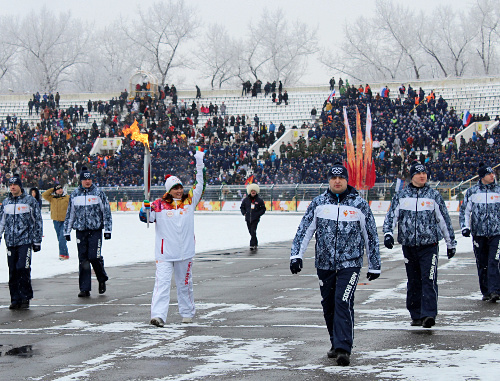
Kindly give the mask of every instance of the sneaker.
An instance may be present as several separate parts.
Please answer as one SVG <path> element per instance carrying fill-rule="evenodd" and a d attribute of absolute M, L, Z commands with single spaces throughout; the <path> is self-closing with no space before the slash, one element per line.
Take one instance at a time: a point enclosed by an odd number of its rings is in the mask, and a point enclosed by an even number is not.
<path fill-rule="evenodd" d="M 435 319 L 432 317 L 425 317 L 424 319 L 423 317 L 422 326 L 425 328 L 430 328 L 435 325 Z"/>
<path fill-rule="evenodd" d="M 78 297 L 90 297 L 90 291 L 80 291 L 78 295 Z"/>
<path fill-rule="evenodd" d="M 490 295 L 483 295 L 482 300 L 483 301 L 490 301 L 491 298 Z"/>
<path fill-rule="evenodd" d="M 336 359 L 337 365 L 342 366 L 348 366 L 350 363 L 350 354 L 346 351 L 342 349 L 337 349 L 336 352 Z"/>
<path fill-rule="evenodd" d="M 106 291 L 106 282 L 99 282 L 99 286 L 98 290 L 99 294 L 104 294 Z"/>
<path fill-rule="evenodd" d="M 29 302 L 30 304 L 29 300 L 23 300 L 19 306 L 19 309 L 29 309 Z"/>
<path fill-rule="evenodd" d="M 193 321 L 192 317 L 183 317 L 182 319 L 182 323 L 189 324 L 187 323 L 192 323 Z"/>
<path fill-rule="evenodd" d="M 422 319 L 412 319 L 411 323 L 409 324 L 412 326 L 422 326 Z"/>
<path fill-rule="evenodd" d="M 69 255 L 59 255 L 59 260 L 64 261 L 64 260 L 68 260 L 69 259 Z"/>
<path fill-rule="evenodd" d="M 10 304 L 9 309 L 14 310 L 20 309 L 21 304 L 19 303 L 14 303 L 14 302 Z"/>
<path fill-rule="evenodd" d="M 250 246 L 250 250 L 252 251 L 256 250 L 256 246 Z"/>
<path fill-rule="evenodd" d="M 163 327 L 164 325 L 164 321 L 160 318 L 158 317 L 156 317 L 151 319 L 150 324 L 159 327 Z"/>
<path fill-rule="evenodd" d="M 335 351 L 334 347 L 332 346 L 330 350 L 327 353 L 327 357 L 330 358 L 335 358 L 337 357 L 337 353 Z"/>
<path fill-rule="evenodd" d="M 497 300 L 500 300 L 500 295 L 497 293 L 493 292 L 492 294 L 491 292 L 490 299 L 488 301 L 491 303 L 496 303 Z"/>

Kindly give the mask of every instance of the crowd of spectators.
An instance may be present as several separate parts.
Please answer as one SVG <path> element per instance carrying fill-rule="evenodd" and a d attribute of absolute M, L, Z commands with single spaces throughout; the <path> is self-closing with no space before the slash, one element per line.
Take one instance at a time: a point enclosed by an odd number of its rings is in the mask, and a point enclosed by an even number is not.
<path fill-rule="evenodd" d="M 259 148 L 269 148 L 285 131 L 285 125 L 262 122 L 257 114 L 251 119 L 248 115 L 227 115 L 225 105 L 208 104 L 208 117 L 203 125 L 199 125 L 199 116 L 205 106 L 196 99 L 190 105 L 176 97 L 175 86 L 160 88 L 159 95 L 147 93 L 130 100 L 127 91 L 108 101 L 89 101 L 85 104 L 60 107 L 60 94 L 35 94 L 29 104 L 41 118 L 37 124 L 11 118 L 2 122 L 0 134 L 0 169 L 4 188 L 11 174 L 20 173 L 26 186 L 46 189 L 57 183 L 73 186 L 78 185 L 78 175 L 83 165 L 91 168 L 96 183 L 101 186 L 143 186 L 143 145 L 126 137 L 120 150 L 114 154 L 88 156 L 96 137 L 123 137 L 122 130 L 137 119 L 143 132 L 148 134 L 152 153 L 153 173 L 153 185 L 162 185 L 165 173 L 177 174 L 187 185 L 193 181 L 194 160 L 190 154 L 198 144 L 206 149 L 205 161 L 209 185 L 243 184 L 250 175 L 260 184 L 313 183 L 324 183 L 326 170 L 336 161 L 345 160 L 343 110 L 345 105 L 353 134 L 355 134 L 355 110 L 359 109 L 363 126 L 369 104 L 373 122 L 374 157 L 377 171 L 377 182 L 388 182 L 407 177 L 409 164 L 416 159 L 426 163 L 430 169 L 431 180 L 448 181 L 459 181 L 473 176 L 480 161 L 499 163 L 500 133 L 498 128 L 490 135 L 476 136 L 468 142 L 461 141 L 459 151 L 454 136 L 463 129 L 461 117 L 440 97 L 436 100 L 433 92 L 425 97 L 422 89 L 415 91 L 410 86 L 396 98 L 390 99 L 388 88 L 384 87 L 374 95 L 368 85 L 356 88 L 351 86 L 339 97 L 331 97 L 312 111 L 311 124 L 305 122 L 301 127 L 308 128 L 308 135 L 293 144 L 283 144 L 277 149 L 259 156 Z M 265 84 L 265 95 L 273 91 L 272 84 Z"/>

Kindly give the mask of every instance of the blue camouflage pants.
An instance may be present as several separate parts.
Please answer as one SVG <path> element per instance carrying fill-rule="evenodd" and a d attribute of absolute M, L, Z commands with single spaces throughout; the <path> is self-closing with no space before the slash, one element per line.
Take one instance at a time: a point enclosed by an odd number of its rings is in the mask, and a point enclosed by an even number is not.
<path fill-rule="evenodd" d="M 359 267 L 339 269 L 338 271 L 317 269 L 317 273 L 319 280 L 322 299 L 321 303 L 323 308 L 324 319 L 330 336 L 330 340 L 334 349 L 342 349 L 350 353 L 352 348 L 354 335 L 354 294 L 358 282 L 360 269 Z"/>

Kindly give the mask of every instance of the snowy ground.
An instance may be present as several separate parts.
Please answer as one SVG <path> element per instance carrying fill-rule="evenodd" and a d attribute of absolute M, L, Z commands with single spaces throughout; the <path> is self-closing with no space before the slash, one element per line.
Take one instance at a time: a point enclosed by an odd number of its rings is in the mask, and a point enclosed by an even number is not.
<path fill-rule="evenodd" d="M 148 229 L 146 224 L 139 221 L 138 212 L 118 212 L 113 214 L 113 231 L 111 240 L 104 240 L 102 250 L 106 268 L 137 263 L 154 261 L 154 240 L 155 226 L 151 223 Z M 206 213 L 200 212 L 195 215 L 195 225 L 196 253 L 249 246 L 249 236 L 244 217 L 239 213 Z M 43 213 L 44 233 L 41 252 L 33 253 L 32 264 L 32 279 L 46 278 L 62 274 L 78 271 L 78 263 L 75 233 L 73 230 L 71 240 L 67 243 L 70 254 L 70 259 L 66 261 L 60 261 L 58 257 L 58 243 L 52 221 L 48 213 Z M 262 218 L 258 228 L 259 246 L 273 242 L 280 242 L 293 239 L 303 214 L 271 213 L 267 212 Z M 0 261 L 0 283 L 8 282 L 8 273 L 5 244 L 3 241 L 0 248 L 0 258 L 6 258 Z"/>
<path fill-rule="evenodd" d="M 95 295 L 86 303 L 76 299 L 76 280 L 71 278 L 73 299 L 52 297 L 57 291 L 49 286 L 59 279 L 40 281 L 31 313 L 38 318 L 22 323 L 7 309 L 0 309 L 0 336 L 4 349 L 30 340 L 40 347 L 56 347 L 60 357 L 65 351 L 76 356 L 61 360 L 68 365 L 56 367 L 58 376 L 42 367 L 58 360 L 55 354 L 44 355 L 38 374 L 47 375 L 29 379 L 65 380 L 116 379 L 127 372 L 137 372 L 137 378 L 129 376 L 122 379 L 152 379 L 139 377 L 146 363 L 166 368 L 160 380 L 243 379 L 259 379 L 257 374 L 269 379 L 327 379 L 456 380 L 496 380 L 500 362 L 498 355 L 500 327 L 499 306 L 481 302 L 476 279 L 471 239 L 457 235 L 458 247 L 456 259 L 448 260 L 442 255 L 439 262 L 440 308 L 438 324 L 431 330 L 410 327 L 405 306 L 406 282 L 400 245 L 391 250 L 381 248 L 383 276 L 375 282 L 361 281 L 356 292 L 356 333 L 353 363 L 347 368 L 334 366 L 325 356 L 325 330 L 322 315 L 310 244 L 304 270 L 299 276 L 291 276 L 286 268 L 289 245 L 272 244 L 292 239 L 302 216 L 298 213 L 265 213 L 258 230 L 260 253 L 254 256 L 233 251 L 227 256 L 207 252 L 248 246 L 249 236 L 242 216 L 238 214 L 197 213 L 195 220 L 198 259 L 195 290 L 198 299 L 196 321 L 187 327 L 179 324 L 174 305 L 166 328 L 159 330 L 147 324 L 148 305 L 154 265 L 150 266 L 147 282 L 135 270 L 117 269 L 124 274 L 115 274 L 109 293 L 102 297 Z M 137 263 L 153 263 L 153 250 L 154 224 L 148 228 L 138 220 L 137 213 L 114 213 L 113 239 L 104 242 L 103 251 L 107 268 Z M 71 260 L 59 261 L 55 233 L 49 216 L 44 214 L 44 238 L 41 252 L 34 253 L 32 274 L 37 280 L 78 271 L 75 236 L 69 243 Z M 8 281 L 6 259 L 0 261 L 0 283 Z M 137 282 L 133 295 L 123 284 Z M 109 344 L 94 342 L 96 335 L 104 336 Z M 13 374 L 3 363 L 0 373 L 9 376 Z M 18 373 L 22 366 L 22 360 L 11 363 Z M 385 215 L 378 215 L 375 221 L 380 228 Z M 7 299 L 7 285 L 3 284 L 1 293 Z M 5 246 L 2 242 L 0 256 L 5 255 Z M 0 363 L 8 360 L 8 356 L 0 356 Z M 446 253 L 443 241 L 439 252 Z M 109 345 L 108 351 L 101 351 L 103 345 Z"/>

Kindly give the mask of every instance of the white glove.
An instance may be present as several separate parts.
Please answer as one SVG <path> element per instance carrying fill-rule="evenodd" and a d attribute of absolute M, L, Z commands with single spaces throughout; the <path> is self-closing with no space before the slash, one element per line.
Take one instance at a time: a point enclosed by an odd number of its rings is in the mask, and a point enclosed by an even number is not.
<path fill-rule="evenodd" d="M 199 165 L 203 164 L 204 152 L 200 151 L 196 151 L 195 155 L 194 155 L 197 165 Z"/>

